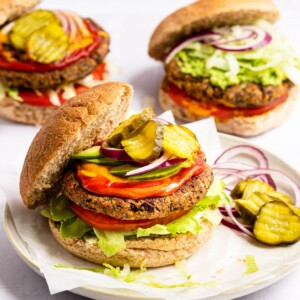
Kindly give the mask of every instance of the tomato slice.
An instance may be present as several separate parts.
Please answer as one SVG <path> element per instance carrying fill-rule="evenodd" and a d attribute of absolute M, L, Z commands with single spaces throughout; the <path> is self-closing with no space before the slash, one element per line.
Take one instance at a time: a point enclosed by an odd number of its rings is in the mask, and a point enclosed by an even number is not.
<path fill-rule="evenodd" d="M 70 207 L 75 214 L 86 223 L 91 226 L 98 229 L 113 231 L 114 230 L 130 231 L 135 230 L 138 228 L 148 228 L 153 226 L 157 224 L 161 224 L 164 225 L 169 223 L 181 217 L 186 214 L 189 210 L 180 211 L 171 213 L 167 216 L 162 218 L 154 219 L 132 220 L 121 220 L 110 217 L 103 214 L 97 214 L 79 206 L 73 202 L 71 202 Z"/>
<path fill-rule="evenodd" d="M 47 64 L 35 62 L 31 60 L 24 61 L 12 60 L 8 60 L 0 53 L 0 67 L 1 69 L 21 71 L 30 72 L 45 72 L 53 70 L 61 69 L 72 63 L 73 63 L 82 58 L 90 55 L 90 53 L 94 51 L 99 45 L 101 41 L 101 36 L 100 36 L 97 28 L 87 19 L 83 19 L 88 28 L 93 38 L 93 42 L 85 47 L 78 49 L 66 56 L 58 62 Z"/>
<path fill-rule="evenodd" d="M 19 96 L 23 99 L 22 103 L 35 106 L 55 106 L 50 100 L 50 98 L 47 93 L 42 92 L 38 93 L 34 91 L 26 89 L 20 89 L 19 92 Z M 96 80 L 104 80 L 105 62 L 102 62 L 93 72 L 93 79 Z M 82 92 L 88 89 L 87 87 L 79 84 L 75 84 L 75 91 L 77 95 Z M 66 101 L 63 97 L 63 91 L 61 91 L 57 94 L 60 104 L 62 104 Z"/>
<path fill-rule="evenodd" d="M 231 118 L 235 116 L 251 116 L 263 114 L 271 110 L 286 101 L 289 95 L 287 94 L 277 99 L 271 103 L 267 105 L 255 108 L 233 108 L 227 107 L 223 105 L 211 103 L 203 103 L 195 100 L 187 95 L 185 91 L 181 90 L 172 83 L 170 81 L 166 87 L 166 91 L 173 100 L 174 102 L 188 110 L 192 115 L 205 116 L 213 116 L 220 120 L 225 120 Z"/>
<path fill-rule="evenodd" d="M 109 173 L 108 166 L 103 166 L 90 163 L 81 163 L 76 166 L 77 170 L 76 174 L 83 188 L 93 193 L 100 195 L 113 196 L 134 199 L 141 199 L 151 197 L 165 196 L 173 194 L 175 192 L 192 177 L 198 175 L 203 172 L 205 168 L 205 164 L 201 156 L 198 156 L 195 165 L 188 168 L 183 168 L 177 173 L 167 178 L 152 180 L 131 180 L 115 176 Z"/>

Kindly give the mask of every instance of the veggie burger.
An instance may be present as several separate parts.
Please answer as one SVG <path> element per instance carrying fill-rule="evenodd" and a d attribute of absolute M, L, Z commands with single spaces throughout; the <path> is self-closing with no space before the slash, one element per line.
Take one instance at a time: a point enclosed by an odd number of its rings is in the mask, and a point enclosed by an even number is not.
<path fill-rule="evenodd" d="M 158 25 L 151 38 L 149 45 L 149 55 L 155 59 L 163 62 L 166 70 L 166 75 L 161 84 L 160 91 L 160 103 L 164 109 L 171 109 L 177 118 L 185 121 L 189 121 L 214 116 L 219 131 L 244 136 L 253 136 L 269 130 L 279 125 L 288 117 L 294 106 L 297 93 L 296 84 L 300 84 L 300 64 L 289 42 L 272 24 L 279 18 L 279 12 L 271 0 L 200 0 L 176 11 L 167 17 Z"/>
<path fill-rule="evenodd" d="M 26 208 L 34 208 L 41 204 L 46 205 L 40 213 L 49 219 L 49 224 L 54 237 L 66 250 L 79 257 L 98 264 L 108 263 L 114 266 L 122 266 L 126 263 L 133 267 L 140 267 L 143 263 L 147 267 L 157 267 L 171 264 L 190 256 L 210 237 L 213 227 L 220 223 L 220 215 L 217 208 L 221 200 L 218 183 L 214 182 L 211 169 L 205 162 L 205 155 L 202 151 L 195 135 L 187 127 L 174 125 L 154 116 L 152 109 L 147 109 L 118 124 L 123 119 L 132 95 L 132 88 L 125 83 L 110 82 L 96 86 L 65 102 L 44 124 L 32 142 L 26 157 L 20 179 L 20 192 Z"/>
<path fill-rule="evenodd" d="M 58 10 L 54 11 L 39 9 L 25 13 L 40 1 L 30 0 L 25 1 L 15 0 L 1 0 L 0 9 L 0 116 L 13 121 L 30 124 L 42 124 L 46 118 L 66 100 L 106 79 L 106 65 L 104 60 L 109 48 L 109 35 L 97 24 L 89 18 L 82 18 L 73 12 Z"/>

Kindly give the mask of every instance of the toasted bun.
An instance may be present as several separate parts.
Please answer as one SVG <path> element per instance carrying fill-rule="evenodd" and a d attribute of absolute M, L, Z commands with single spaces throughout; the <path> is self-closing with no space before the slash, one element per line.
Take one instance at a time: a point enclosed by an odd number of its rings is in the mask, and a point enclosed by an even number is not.
<path fill-rule="evenodd" d="M 293 110 L 298 96 L 298 87 L 293 87 L 289 92 L 289 96 L 287 100 L 270 111 L 260 115 L 247 117 L 241 116 L 234 117 L 223 122 L 219 121 L 216 124 L 218 131 L 245 137 L 255 136 L 263 133 L 282 124 L 289 116 Z M 187 109 L 176 104 L 172 99 L 167 92 L 164 91 L 161 86 L 159 94 L 159 100 L 163 109 L 172 111 L 175 117 L 182 121 L 189 122 L 205 118 L 204 116 L 194 114 Z"/>
<path fill-rule="evenodd" d="M 96 86 L 70 99 L 59 108 L 46 121 L 35 137 L 29 149 L 25 159 L 20 179 L 20 192 L 25 205 L 30 209 L 52 196 L 60 187 L 60 180 L 64 170 L 70 159 L 72 154 L 89 147 L 99 140 L 105 139 L 112 129 L 120 123 L 123 119 L 129 106 L 130 100 L 133 92 L 132 87 L 124 83 L 112 82 L 108 82 Z"/>
<path fill-rule="evenodd" d="M 111 257 L 107 257 L 96 243 L 92 244 L 88 243 L 83 239 L 73 238 L 62 238 L 60 234 L 59 225 L 55 224 L 53 221 L 49 220 L 49 226 L 56 240 L 68 251 L 74 255 L 97 264 L 108 263 L 113 266 L 123 266 L 124 264 L 128 264 L 134 268 L 139 268 L 145 261 L 145 267 L 159 267 L 174 264 L 178 261 L 188 258 L 194 253 L 210 238 L 213 227 L 208 221 L 202 224 L 203 229 L 199 235 L 187 234 L 180 234 L 170 237 L 171 236 L 148 238 L 140 238 L 126 241 L 126 248 Z"/>
<path fill-rule="evenodd" d="M 0 100 L 0 117 L 14 122 L 27 124 L 34 125 L 42 125 L 46 120 L 58 107 L 56 106 L 36 106 L 25 104 L 10 97 L 6 97 Z M 109 77 L 108 74 L 108 70 L 106 69 L 103 75 L 105 81 L 107 81 Z"/>
<path fill-rule="evenodd" d="M 273 23 L 279 18 L 279 13 L 274 3 L 270 0 L 201 0 L 193 3 L 176 11 L 167 17 L 158 25 L 151 38 L 149 45 L 149 55 L 157 60 L 163 60 L 174 45 L 188 36 L 213 27 L 227 26 L 241 24 L 250 24 L 260 19 L 264 19 Z"/>
<path fill-rule="evenodd" d="M 37 5 L 41 0 L 1 0 L 0 3 L 0 26 L 6 22 L 14 19 Z"/>

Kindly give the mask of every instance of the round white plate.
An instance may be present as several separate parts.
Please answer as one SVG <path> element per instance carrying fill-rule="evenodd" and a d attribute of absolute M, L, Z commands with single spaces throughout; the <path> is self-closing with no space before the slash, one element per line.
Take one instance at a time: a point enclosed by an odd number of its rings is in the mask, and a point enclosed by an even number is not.
<path fill-rule="evenodd" d="M 289 264 L 284 260 L 282 260 L 282 264 L 275 256 L 279 254 L 274 255 L 274 261 L 277 264 L 271 268 L 269 272 L 260 268 L 258 272 L 264 272 L 264 276 L 259 276 L 256 278 L 253 274 L 253 279 L 244 281 L 236 281 L 235 285 L 231 285 L 229 289 L 223 289 L 207 299 L 232 299 L 252 293 L 272 284 L 286 275 L 300 262 L 300 243 L 292 245 L 294 252 L 297 251 L 299 255 L 295 260 L 295 255 Z M 38 263 L 33 258 L 20 237 L 9 209 L 8 205 L 6 205 L 4 217 L 4 226 L 6 234 L 14 248 L 22 260 L 31 268 L 40 275 L 43 276 L 39 269 Z M 90 298 L 103 300 L 110 299 L 159 299 L 157 298 L 149 298 L 135 291 L 124 289 L 109 289 L 84 286 L 70 291 Z M 281 170 L 293 177 L 300 184 L 300 176 L 298 172 L 275 155 L 266 150 L 263 150 L 267 157 L 272 168 Z M 239 138 L 224 134 L 219 134 L 222 149 L 225 150 L 228 148 L 236 145 L 245 144 L 251 145 L 251 143 Z M 220 237 L 227 228 L 218 228 L 216 234 Z M 266 248 L 259 251 L 273 251 L 273 249 Z M 233 238 L 240 239 L 245 239 L 240 235 Z M 284 249 L 286 254 L 291 248 Z M 201 294 L 198 299 L 202 299 Z M 269 263 L 272 264 L 272 258 Z M 221 224 L 219 227 L 223 227 Z M 231 232 L 230 234 L 236 234 Z"/>

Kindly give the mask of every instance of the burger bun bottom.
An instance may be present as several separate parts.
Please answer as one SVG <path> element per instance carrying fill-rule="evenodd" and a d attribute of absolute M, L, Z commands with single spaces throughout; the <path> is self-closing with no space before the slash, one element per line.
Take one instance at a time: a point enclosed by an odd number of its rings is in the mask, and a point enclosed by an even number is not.
<path fill-rule="evenodd" d="M 178 261 L 188 258 L 194 253 L 210 238 L 213 227 L 208 221 L 202 223 L 202 230 L 199 235 L 187 234 L 180 234 L 170 237 L 171 236 L 153 237 L 144 237 L 136 239 L 126 240 L 126 248 L 111 257 L 107 257 L 101 249 L 96 243 L 88 243 L 82 238 L 61 238 L 59 224 L 49 219 L 49 224 L 51 231 L 57 242 L 69 252 L 85 260 L 98 264 L 107 263 L 115 267 L 121 267 L 127 264 L 133 268 L 138 268 L 143 264 L 147 267 L 159 267 L 174 264 Z"/>
<path fill-rule="evenodd" d="M 218 131 L 230 134 L 232 134 L 244 137 L 249 137 L 258 135 L 268 131 L 280 125 L 289 117 L 295 106 L 298 94 L 298 87 L 294 87 L 290 89 L 288 99 L 283 103 L 277 106 L 272 110 L 260 115 L 251 116 L 247 117 L 243 116 L 237 116 L 224 121 L 216 121 L 216 126 Z M 161 87 L 165 84 L 162 82 L 159 93 L 159 100 L 161 105 L 164 110 L 171 110 L 176 118 L 185 122 L 192 122 L 206 117 L 194 114 L 184 107 L 180 106 L 174 102 L 167 92 Z"/>

